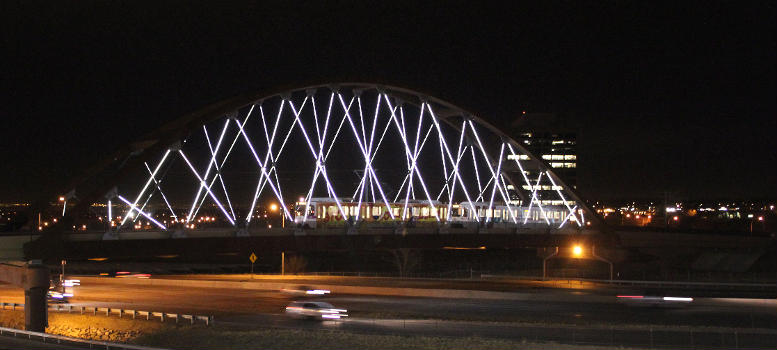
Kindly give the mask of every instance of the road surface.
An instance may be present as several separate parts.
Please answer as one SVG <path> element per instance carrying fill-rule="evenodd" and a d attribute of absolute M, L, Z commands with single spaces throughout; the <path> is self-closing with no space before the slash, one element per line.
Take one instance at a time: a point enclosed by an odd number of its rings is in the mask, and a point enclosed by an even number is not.
<path fill-rule="evenodd" d="M 775 348 L 777 341 L 777 307 L 768 301 L 748 299 L 723 299 L 701 298 L 686 307 L 670 308 L 636 307 L 618 302 L 614 296 L 597 294 L 591 290 L 537 289 L 528 287 L 513 293 L 527 293 L 527 300 L 484 300 L 358 295 L 333 295 L 322 298 L 336 306 L 348 309 L 351 317 L 342 322 L 307 322 L 288 319 L 282 315 L 283 307 L 295 298 L 279 292 L 241 289 L 171 287 L 93 283 L 79 286 L 72 304 L 216 316 L 216 322 L 254 327 L 329 329 L 368 333 L 447 336 L 474 336 L 545 341 L 643 346 L 664 344 L 675 347 L 702 346 L 726 348 L 735 347 Z M 21 290 L 0 285 L 0 301 L 24 303 Z M 330 279 L 327 284 L 338 282 Z"/>

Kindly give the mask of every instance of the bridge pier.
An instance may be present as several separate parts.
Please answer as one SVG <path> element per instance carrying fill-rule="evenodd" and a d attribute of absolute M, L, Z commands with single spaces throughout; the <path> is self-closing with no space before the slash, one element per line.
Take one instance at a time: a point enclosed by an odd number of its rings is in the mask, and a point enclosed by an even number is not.
<path fill-rule="evenodd" d="M 547 278 L 547 261 L 553 257 L 558 255 L 559 251 L 559 247 L 555 247 L 555 251 L 551 254 L 543 258 L 543 280 L 546 280 Z"/>
<path fill-rule="evenodd" d="M 29 331 L 44 332 L 48 325 L 46 296 L 48 291 L 50 282 L 48 269 L 39 262 L 31 263 L 24 263 L 10 264 L 6 263 L 0 264 L 0 281 L 9 283 L 18 287 L 24 288 L 25 300 L 25 329 Z"/>
<path fill-rule="evenodd" d="M 611 282 L 613 279 L 613 273 L 614 267 L 613 262 L 599 255 L 597 255 L 596 251 L 596 247 L 594 244 L 592 247 L 592 256 L 597 260 L 605 262 L 609 264 L 609 278 Z"/>

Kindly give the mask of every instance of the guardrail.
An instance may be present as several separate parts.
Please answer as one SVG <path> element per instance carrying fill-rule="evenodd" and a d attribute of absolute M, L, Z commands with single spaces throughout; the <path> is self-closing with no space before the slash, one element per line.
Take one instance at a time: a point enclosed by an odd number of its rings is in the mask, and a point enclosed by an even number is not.
<path fill-rule="evenodd" d="M 326 276 L 361 277 L 377 277 L 411 279 L 430 279 L 459 280 L 489 278 L 505 278 L 536 281 L 543 281 L 542 276 L 530 275 L 509 275 L 491 274 L 490 271 L 480 270 L 461 269 L 439 272 L 419 273 L 415 273 L 404 276 L 390 272 L 333 271 L 311 272 L 305 272 L 285 273 L 286 277 Z M 705 286 L 717 287 L 715 286 L 732 287 L 773 287 L 777 288 L 777 281 L 766 280 L 759 282 L 731 282 L 701 281 L 671 281 L 649 280 L 593 279 L 569 277 L 549 277 L 545 280 L 566 281 L 578 281 L 633 285 L 644 284 Z M 277 272 L 261 272 L 256 275 L 272 275 L 282 276 Z M 245 273 L 234 273 L 238 274 L 250 275 Z"/>
<path fill-rule="evenodd" d="M 737 283 L 715 282 L 668 281 L 655 281 L 633 280 L 618 280 L 575 278 L 564 278 L 560 279 L 551 277 L 544 279 L 540 277 L 532 276 L 522 276 L 500 275 L 481 274 L 480 278 L 500 278 L 539 281 L 565 281 L 568 283 L 573 282 L 587 282 L 617 285 L 636 286 L 655 286 L 659 287 L 666 286 L 679 286 L 688 288 L 695 287 L 711 287 L 720 289 L 721 287 L 734 288 L 773 289 L 777 289 L 777 284 L 773 283 Z"/>
<path fill-rule="evenodd" d="M 164 322 L 169 319 L 174 319 L 176 324 L 181 320 L 188 320 L 192 325 L 201 320 L 206 325 L 213 325 L 214 321 L 214 316 L 209 316 L 186 314 L 160 312 L 104 307 L 79 306 L 75 306 L 71 304 L 49 304 L 48 310 L 60 312 L 80 312 L 80 314 L 91 313 L 94 315 L 102 315 L 109 316 L 113 314 L 117 314 L 121 318 L 126 315 L 130 316 L 134 319 L 145 316 L 147 320 L 159 318 L 160 322 Z M 6 306 L 11 306 L 13 311 L 19 308 L 23 309 L 25 304 L 13 303 L 9 303 L 1 302 L 2 309 L 6 309 Z"/>
<path fill-rule="evenodd" d="M 134 345 L 88 340 L 39 332 L 35 332 L 4 327 L 0 327 L 0 335 L 5 336 L 22 337 L 31 340 L 36 340 L 45 343 L 49 343 L 64 344 L 87 347 L 90 349 L 100 349 L 105 348 L 106 350 L 115 349 L 140 350 L 164 350 L 161 348 L 154 348 Z"/>
<path fill-rule="evenodd" d="M 160 312 L 104 307 L 76 306 L 69 304 L 53 304 L 49 306 L 49 310 L 61 312 L 66 312 L 70 313 L 76 311 L 82 314 L 89 312 L 94 315 L 103 314 L 108 317 L 113 314 L 117 314 L 121 318 L 125 315 L 131 316 L 133 320 L 140 316 L 145 316 L 148 321 L 152 318 L 158 318 L 162 322 L 168 319 L 174 319 L 176 324 L 182 319 L 189 320 L 192 325 L 197 321 L 203 321 L 205 325 L 212 325 L 214 321 L 214 317 L 188 314 L 184 314 Z"/>
<path fill-rule="evenodd" d="M 16 310 L 17 307 L 24 308 L 24 304 L 0 302 L 0 305 L 4 311 L 8 305 L 9 306 L 13 309 L 11 310 Z"/>

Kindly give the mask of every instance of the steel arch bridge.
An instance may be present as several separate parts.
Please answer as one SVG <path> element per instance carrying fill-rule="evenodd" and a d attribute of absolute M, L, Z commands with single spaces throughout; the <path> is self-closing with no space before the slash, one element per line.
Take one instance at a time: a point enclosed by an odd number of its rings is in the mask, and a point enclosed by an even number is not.
<path fill-rule="evenodd" d="M 75 182 L 64 203 L 62 215 L 69 218 L 74 230 L 104 231 L 103 239 L 146 237 L 151 232 L 172 237 L 198 236 L 218 230 L 240 236 L 270 234 L 272 230 L 263 220 L 272 201 L 286 229 L 297 235 L 387 232 L 407 234 L 412 232 L 577 233 L 599 221 L 578 194 L 553 172 L 548 163 L 478 116 L 446 101 L 405 88 L 367 83 L 338 83 L 302 87 L 275 93 L 244 96 L 219 102 L 170 123 L 103 160 Z"/>

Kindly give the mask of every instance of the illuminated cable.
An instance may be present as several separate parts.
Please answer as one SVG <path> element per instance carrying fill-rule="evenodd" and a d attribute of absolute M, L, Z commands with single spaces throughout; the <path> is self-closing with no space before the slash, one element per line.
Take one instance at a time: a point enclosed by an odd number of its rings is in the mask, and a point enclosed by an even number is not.
<path fill-rule="evenodd" d="M 152 180 L 161 167 L 162 165 L 169 155 L 171 151 L 169 148 L 164 154 L 162 158 L 148 180 L 145 184 L 133 203 L 128 212 L 123 218 L 120 226 L 123 226 L 142 197 L 149 185 L 151 184 Z M 63 214 L 64 216 L 64 209 Z"/>
<path fill-rule="evenodd" d="M 235 225 L 235 223 L 230 216 L 223 206 L 212 191 L 206 187 L 207 192 L 216 203 L 222 211 L 229 222 L 233 225 Z M 201 184 L 204 188 L 205 182 L 199 175 L 196 170 L 185 155 L 182 150 L 178 150 L 179 153 L 184 160 L 189 166 L 193 173 Z"/>
<path fill-rule="evenodd" d="M 148 214 L 140 210 L 133 204 L 120 195 L 116 196 L 125 203 L 130 206 L 130 212 L 134 210 L 136 211 L 164 230 L 166 230 L 166 227 L 160 223 Z"/>

